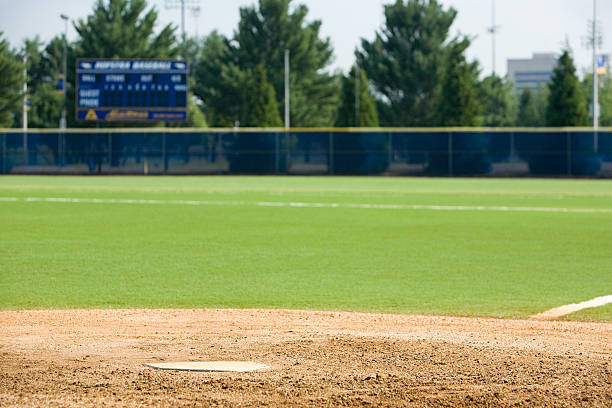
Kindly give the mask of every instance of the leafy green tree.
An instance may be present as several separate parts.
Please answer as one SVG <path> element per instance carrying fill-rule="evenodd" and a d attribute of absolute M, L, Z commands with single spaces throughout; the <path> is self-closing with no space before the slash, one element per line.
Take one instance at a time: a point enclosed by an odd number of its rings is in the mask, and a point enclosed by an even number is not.
<path fill-rule="evenodd" d="M 26 40 L 24 45 L 27 56 L 28 91 L 30 97 L 30 109 L 28 113 L 28 126 L 32 128 L 53 128 L 58 126 L 62 109 L 62 96 L 57 90 L 57 82 L 62 69 L 63 47 L 63 37 L 55 37 L 43 48 L 43 44 L 38 37 Z M 22 126 L 21 114 L 16 116 L 16 125 Z"/>
<path fill-rule="evenodd" d="M 81 19 L 74 25 L 76 30 L 80 37 L 76 44 L 77 56 L 88 58 L 173 58 L 178 56 L 180 50 L 178 46 L 173 25 L 169 24 L 162 28 L 156 36 L 154 31 L 158 15 L 154 8 L 147 10 L 147 0 L 97 0 L 92 13 L 85 20 Z"/>
<path fill-rule="evenodd" d="M 205 37 L 188 37 L 181 45 L 181 57 L 186 60 L 189 66 L 190 77 L 193 79 L 195 75 L 197 65 L 200 60 L 202 56 L 203 48 L 205 41 Z"/>
<path fill-rule="evenodd" d="M 279 112 L 274 88 L 267 78 L 266 72 L 263 65 L 258 65 L 252 74 L 247 84 L 248 111 L 245 112 L 245 116 L 240 125 L 251 127 L 281 127 L 283 124 Z"/>
<path fill-rule="evenodd" d="M 341 127 L 378 127 L 379 123 L 378 114 L 375 100 L 370 91 L 369 84 L 365 71 L 359 68 L 359 104 L 358 121 L 356 121 L 355 92 L 356 84 L 355 84 L 357 68 L 354 65 L 348 75 L 342 78 L 341 104 L 336 119 L 336 126 Z"/>
<path fill-rule="evenodd" d="M 230 127 L 240 121 L 247 75 L 238 68 L 228 39 L 214 30 L 204 40 L 200 58 L 195 69 L 195 75 L 194 94 L 202 100 L 205 113 L 210 125 L 216 127 Z"/>
<path fill-rule="evenodd" d="M 267 78 L 274 88 L 279 115 L 283 117 L 284 105 L 284 49 L 290 49 L 291 125 L 296 126 L 320 126 L 332 124 L 337 110 L 339 82 L 337 77 L 326 70 L 331 62 L 333 54 L 330 39 L 320 39 L 321 21 L 306 22 L 308 7 L 301 5 L 292 8 L 292 0 L 260 0 L 258 6 L 240 8 L 240 21 L 232 43 L 217 33 L 212 33 L 206 40 L 196 75 L 197 79 L 196 93 L 204 102 L 209 117 L 215 125 L 229 126 L 251 109 L 249 100 L 244 94 L 249 75 L 260 65 L 265 66 Z"/>
<path fill-rule="evenodd" d="M 550 93 L 548 99 L 548 107 L 546 113 L 547 125 L 555 127 L 570 126 L 584 126 L 588 125 L 588 115 L 585 98 L 580 88 L 580 84 L 576 75 L 576 69 L 569 50 L 565 49 L 558 61 L 548 86 Z"/>
<path fill-rule="evenodd" d="M 396 0 L 395 3 L 385 6 L 385 24 L 372 42 L 362 39 L 358 56 L 373 85 L 378 102 L 381 124 L 385 126 L 432 126 L 437 124 L 439 101 L 442 91 L 441 80 L 444 76 L 445 63 L 450 28 L 458 12 L 452 8 L 445 10 L 440 2 L 433 0 Z"/>
<path fill-rule="evenodd" d="M 449 48 L 449 54 L 447 59 L 439 111 L 439 124 L 443 126 L 477 126 L 479 123 L 479 118 L 481 107 L 478 97 L 478 65 L 476 62 L 468 63 L 465 57 L 465 51 L 469 44 L 469 40 L 465 39 L 461 41 L 452 43 Z"/>
<path fill-rule="evenodd" d="M 609 72 L 604 75 L 599 75 L 598 84 L 599 82 L 599 92 L 598 97 L 600 108 L 600 115 L 599 122 L 600 126 L 604 126 L 608 127 L 612 126 L 612 72 Z M 593 102 L 593 74 L 587 74 L 581 84 L 583 94 L 585 95 L 587 106 L 592 106 Z M 592 122 L 592 111 L 591 109 L 590 117 Z"/>
<path fill-rule="evenodd" d="M 23 65 L 16 54 L 10 50 L 8 41 L 2 37 L 4 33 L 0 32 L 0 124 L 0 128 L 4 127 L 8 127 L 12 125 L 14 112 L 18 111 L 22 101 L 22 94 L 21 90 L 24 82 L 23 69 Z"/>
<path fill-rule="evenodd" d="M 274 86 L 281 116 L 284 111 L 284 49 L 290 49 L 290 89 L 291 107 L 290 117 L 292 126 L 328 126 L 333 123 L 338 104 L 339 84 L 338 77 L 326 71 L 333 59 L 333 49 L 329 38 L 320 38 L 321 21 L 306 22 L 308 8 L 303 5 L 292 6 L 293 0 L 259 0 L 259 7 L 245 7 L 240 10 L 240 21 L 235 36 L 238 47 L 234 49 L 241 69 L 251 70 L 261 63 L 265 65 L 270 83 Z"/>
<path fill-rule="evenodd" d="M 490 127 L 497 127 L 512 126 L 515 122 L 515 108 L 512 96 L 513 88 L 512 83 L 495 75 L 491 75 L 483 79 L 480 85 L 479 90 L 481 103 L 483 107 L 482 116 L 482 125 Z"/>
<path fill-rule="evenodd" d="M 189 127 L 200 128 L 204 128 L 208 127 L 206 119 L 204 114 L 198 105 L 195 103 L 193 94 L 190 93 L 190 100 L 188 104 L 188 121 L 185 125 Z"/>
<path fill-rule="evenodd" d="M 36 128 L 54 128 L 58 127 L 61 118 L 62 96 L 57 90 L 55 85 L 46 82 L 42 82 L 34 89 L 30 92 L 31 98 L 31 108 L 28 115 L 28 121 L 29 127 Z"/>
<path fill-rule="evenodd" d="M 187 121 L 183 122 L 173 122 L 165 124 L 166 127 L 176 128 L 180 127 L 185 128 L 207 128 L 208 126 L 205 115 L 204 115 L 196 97 L 190 91 L 188 98 Z M 157 125 L 161 127 L 162 123 Z"/>
<path fill-rule="evenodd" d="M 28 89 L 29 91 L 44 81 L 47 75 L 44 71 L 42 61 L 43 55 L 42 51 L 43 43 L 37 35 L 36 37 L 24 40 L 24 47 L 27 57 L 27 61 L 26 65 L 28 78 Z"/>
<path fill-rule="evenodd" d="M 538 94 L 529 88 L 525 88 L 519 95 L 518 106 L 518 111 L 516 125 L 524 127 L 535 127 L 544 126 L 544 122 L 541 114 L 541 110 L 538 106 Z"/>

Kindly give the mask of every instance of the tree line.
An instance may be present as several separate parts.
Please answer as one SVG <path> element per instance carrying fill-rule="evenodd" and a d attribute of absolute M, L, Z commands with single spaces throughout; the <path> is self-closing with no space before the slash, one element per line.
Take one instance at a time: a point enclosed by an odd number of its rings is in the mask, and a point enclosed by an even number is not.
<path fill-rule="evenodd" d="M 179 38 L 173 24 L 155 29 L 159 13 L 144 0 L 98 0 L 89 16 L 73 23 L 78 35 L 77 40 L 67 44 L 68 70 L 66 84 L 68 123 L 70 127 L 86 126 L 74 120 L 75 63 L 78 58 L 184 58 L 190 65 L 189 121 L 181 126 L 204 127 L 278 127 L 283 125 L 284 99 L 284 51 L 290 51 L 290 122 L 293 127 L 349 126 L 381 127 L 446 126 L 586 126 L 590 123 L 589 114 L 593 76 L 589 73 L 579 82 L 569 47 L 563 50 L 548 85 L 518 93 L 506 78 L 490 75 L 481 80 L 478 61 L 469 61 L 466 54 L 472 39 L 464 35 L 452 36 L 450 30 L 457 16 L 457 9 L 444 7 L 436 0 L 398 0 L 384 7 L 385 21 L 372 40 L 363 39 L 355 52 L 355 63 L 346 75 L 331 70 L 334 53 L 330 39 L 321 35 L 321 20 L 308 20 L 308 7 L 293 0 L 259 0 L 258 4 L 241 8 L 239 23 L 232 36 L 228 37 L 214 31 L 203 37 Z M 62 72 L 65 38 L 57 36 L 44 45 L 38 37 L 27 39 L 20 50 L 12 49 L 0 32 L 0 127 L 21 126 L 21 116 L 24 56 L 26 61 L 28 93 L 31 97 L 29 127 L 57 127 L 62 112 L 62 97 L 57 91 L 57 81 Z M 601 126 L 612 126 L 612 76 L 609 72 L 600 79 Z"/>

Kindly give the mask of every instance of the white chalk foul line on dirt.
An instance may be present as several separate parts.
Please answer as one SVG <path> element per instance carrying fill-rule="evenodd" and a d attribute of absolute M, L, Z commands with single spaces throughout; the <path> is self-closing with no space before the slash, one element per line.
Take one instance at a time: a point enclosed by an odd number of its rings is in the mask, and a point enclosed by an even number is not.
<path fill-rule="evenodd" d="M 189 200 L 158 200 L 124 199 L 82 198 L 26 197 L 27 198 L 3 197 L 0 202 L 15 202 L 19 201 L 30 202 L 65 203 L 115 204 L 160 205 L 220 206 L 249 206 L 272 207 L 311 208 L 334 208 L 367 209 L 406 210 L 449 211 L 481 211 L 514 212 L 534 212 L 567 213 L 606 214 L 612 214 L 612 209 L 606 208 L 575 208 L 503 206 L 458 206 L 424 205 L 380 204 L 338 203 L 290 202 L 272 202 L 258 201 L 254 202 L 240 201 L 211 201 Z"/>
<path fill-rule="evenodd" d="M 600 297 L 587 301 L 576 304 L 572 304 L 561 306 L 533 316 L 531 316 L 531 319 L 536 320 L 552 320 L 584 309 L 598 307 L 606 305 L 612 302 L 612 295 Z"/>

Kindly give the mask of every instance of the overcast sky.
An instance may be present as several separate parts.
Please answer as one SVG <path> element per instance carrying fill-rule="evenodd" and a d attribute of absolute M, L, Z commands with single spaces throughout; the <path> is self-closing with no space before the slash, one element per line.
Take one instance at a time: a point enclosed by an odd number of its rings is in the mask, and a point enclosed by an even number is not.
<path fill-rule="evenodd" d="M 592 19 L 593 0 L 496 0 L 496 20 L 500 27 L 497 39 L 497 52 L 496 65 L 498 74 L 506 75 L 506 59 L 511 58 L 529 58 L 533 52 L 558 52 L 567 39 L 572 47 L 577 66 L 581 70 L 591 65 L 591 53 L 584 45 L 588 21 Z M 293 0 L 306 5 L 310 8 L 309 19 L 322 19 L 322 34 L 331 38 L 336 58 L 331 68 L 346 71 L 353 62 L 354 49 L 360 44 L 360 38 L 372 39 L 383 22 L 383 6 L 391 0 Z M 20 46 L 24 38 L 39 35 L 45 42 L 65 29 L 59 13 L 67 14 L 74 19 L 84 18 L 91 10 L 96 0 L 0 0 L 0 30 L 4 32 L 13 47 Z M 492 51 L 491 36 L 486 29 L 492 25 L 492 0 L 440 0 L 445 7 L 455 7 L 459 13 L 453 28 L 454 33 L 460 32 L 474 38 L 468 54 L 470 58 L 479 60 L 483 75 L 488 75 L 492 68 Z M 215 29 L 226 35 L 231 35 L 237 26 L 240 6 L 254 4 L 256 0 L 200 0 L 201 15 L 196 19 L 191 13 L 186 12 L 186 29 L 189 35 L 203 35 Z M 598 19 L 603 27 L 603 42 L 602 53 L 612 54 L 612 0 L 598 0 Z M 165 9 L 166 0 L 148 0 L 160 11 L 160 25 L 172 22 L 180 23 L 180 11 Z M 71 40 L 76 39 L 76 32 L 70 26 L 68 35 Z M 185 0 L 194 3 L 198 0 Z"/>

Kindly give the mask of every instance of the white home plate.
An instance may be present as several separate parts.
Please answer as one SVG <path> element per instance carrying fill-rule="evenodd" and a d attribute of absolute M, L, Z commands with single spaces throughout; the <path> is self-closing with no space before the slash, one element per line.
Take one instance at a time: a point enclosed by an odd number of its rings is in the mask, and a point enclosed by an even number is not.
<path fill-rule="evenodd" d="M 259 370 L 268 369 L 269 366 L 252 362 L 236 361 L 218 361 L 214 362 L 185 362 L 163 363 L 159 363 L 145 364 L 145 365 L 155 369 L 166 370 L 191 371 L 206 372 L 247 372 Z"/>

